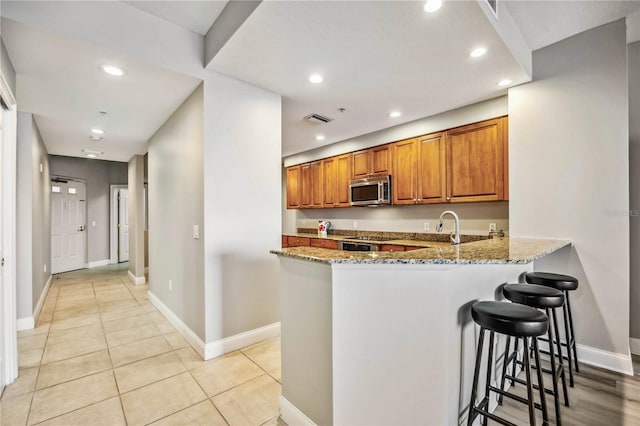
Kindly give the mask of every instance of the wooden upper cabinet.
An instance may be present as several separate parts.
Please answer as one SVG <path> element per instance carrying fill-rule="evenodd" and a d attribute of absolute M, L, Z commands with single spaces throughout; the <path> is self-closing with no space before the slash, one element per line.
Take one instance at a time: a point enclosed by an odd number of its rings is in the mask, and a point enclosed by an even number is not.
<path fill-rule="evenodd" d="M 445 132 L 439 132 L 419 138 L 417 142 L 418 148 L 418 169 L 417 204 L 442 203 L 446 202 L 446 194 L 445 155 L 446 151 L 445 146 Z"/>
<path fill-rule="evenodd" d="M 310 163 L 312 187 L 311 192 L 311 202 L 310 207 L 315 208 L 319 208 L 323 207 L 323 197 L 324 177 L 323 172 L 322 161 L 316 161 L 311 163 Z"/>
<path fill-rule="evenodd" d="M 497 118 L 453 129 L 447 132 L 447 202 L 493 201 L 504 199 L 505 165 L 505 127 L 506 122 L 504 118 Z"/>
<path fill-rule="evenodd" d="M 391 149 L 389 144 L 387 144 L 361 151 L 356 152 L 352 154 L 353 170 L 353 178 L 356 179 L 390 174 L 391 162 Z"/>
<path fill-rule="evenodd" d="M 417 200 L 417 191 L 418 139 L 414 138 L 397 142 L 392 145 L 393 170 L 392 183 L 392 192 L 393 204 L 416 204 Z"/>
<path fill-rule="evenodd" d="M 308 163 L 300 166 L 300 208 L 307 208 L 311 207 L 311 202 L 313 186 L 312 178 L 311 165 L 312 164 Z"/>
<path fill-rule="evenodd" d="M 349 185 L 352 175 L 352 154 L 345 154 L 338 156 L 322 160 L 322 170 L 324 175 L 323 202 L 324 207 L 350 207 L 349 196 Z"/>
<path fill-rule="evenodd" d="M 301 166 L 294 166 L 286 168 L 286 182 L 287 204 L 287 209 L 296 209 L 301 207 Z"/>

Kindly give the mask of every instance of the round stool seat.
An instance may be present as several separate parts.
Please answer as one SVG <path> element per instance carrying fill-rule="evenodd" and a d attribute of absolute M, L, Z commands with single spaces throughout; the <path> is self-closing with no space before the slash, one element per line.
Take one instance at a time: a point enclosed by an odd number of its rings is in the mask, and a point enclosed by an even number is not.
<path fill-rule="evenodd" d="M 561 307 L 564 303 L 564 296 L 563 292 L 554 288 L 535 284 L 521 284 L 508 284 L 503 287 L 503 293 L 504 297 L 513 302 L 537 308 L 552 308 Z"/>
<path fill-rule="evenodd" d="M 526 283 L 542 285 L 554 288 L 562 291 L 569 290 L 569 291 L 577 289 L 578 285 L 578 280 L 574 277 L 567 275 L 543 272 L 532 272 L 526 274 Z"/>
<path fill-rule="evenodd" d="M 476 323 L 485 328 L 502 334 L 519 337 L 532 337 L 539 336 L 547 332 L 548 326 L 548 317 L 542 312 L 534 308 L 522 305 L 502 302 L 486 301 L 477 302 L 472 305 L 472 317 Z"/>

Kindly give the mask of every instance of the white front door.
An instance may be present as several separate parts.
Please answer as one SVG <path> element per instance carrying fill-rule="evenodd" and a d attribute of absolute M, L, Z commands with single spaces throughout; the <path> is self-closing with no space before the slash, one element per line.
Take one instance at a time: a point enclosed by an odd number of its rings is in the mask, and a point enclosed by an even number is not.
<path fill-rule="evenodd" d="M 51 181 L 51 242 L 52 270 L 53 274 L 85 268 L 86 264 L 86 214 L 85 183 L 72 181 Z"/>
<path fill-rule="evenodd" d="M 128 189 L 120 189 L 118 193 L 118 262 L 125 262 L 129 260 L 129 224 L 128 201 Z"/>

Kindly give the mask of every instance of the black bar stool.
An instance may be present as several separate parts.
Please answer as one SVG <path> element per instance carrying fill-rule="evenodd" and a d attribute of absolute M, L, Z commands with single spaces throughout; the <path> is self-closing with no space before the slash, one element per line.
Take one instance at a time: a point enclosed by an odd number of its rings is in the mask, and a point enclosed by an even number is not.
<path fill-rule="evenodd" d="M 561 426 L 561 418 L 559 396 L 558 381 L 562 379 L 562 385 L 565 405 L 569 407 L 569 402 L 566 382 L 565 371 L 562 356 L 558 357 L 558 366 L 555 357 L 555 349 L 561 354 L 561 346 L 559 336 L 559 330 L 556 309 L 564 305 L 564 296 L 562 292 L 550 287 L 531 284 L 508 284 L 503 287 L 503 294 L 507 300 L 520 304 L 530 306 L 537 309 L 543 309 L 550 321 L 548 335 L 551 369 L 544 369 L 540 364 L 534 367 L 552 375 L 553 381 L 553 390 L 545 388 L 545 392 L 551 394 L 554 399 L 556 418 L 556 424 Z M 509 352 L 510 338 L 508 335 L 505 350 L 505 367 L 503 371 L 507 371 L 508 362 L 513 362 L 512 375 L 504 374 L 502 378 L 501 388 L 504 389 L 505 379 L 509 378 L 512 383 L 517 382 L 525 385 L 524 381 L 515 377 L 516 364 L 520 363 L 517 359 L 517 345 L 511 355 Z M 502 396 L 500 396 L 498 402 L 502 405 Z M 558 347 L 554 349 L 553 341 Z"/>
<path fill-rule="evenodd" d="M 512 423 L 489 412 L 489 399 L 491 391 L 528 405 L 529 411 L 530 425 L 535 425 L 535 411 L 536 405 L 533 394 L 533 384 L 531 378 L 531 370 L 528 337 L 532 337 L 534 358 L 535 364 L 539 365 L 539 351 L 536 337 L 546 333 L 549 325 L 548 317 L 542 312 L 534 308 L 522 305 L 502 302 L 482 301 L 473 304 L 471 310 L 474 321 L 481 326 L 480 331 L 467 425 L 471 426 L 475 418 L 479 415 L 483 416 L 483 425 L 487 425 L 488 418 L 504 425 L 516 426 Z M 524 365 L 527 389 L 527 399 L 511 393 L 491 385 L 491 372 L 493 360 L 494 338 L 496 332 L 509 336 L 522 339 L 524 347 Z M 487 371 L 484 398 L 476 405 L 477 388 L 482 356 L 485 330 L 490 331 Z M 543 384 L 542 371 L 538 367 L 537 371 L 538 385 L 541 401 L 540 405 L 543 415 L 543 423 L 548 425 L 548 417 Z M 507 366 L 503 365 L 503 374 Z"/>
<path fill-rule="evenodd" d="M 565 334 L 565 338 L 566 342 L 562 342 L 562 346 L 566 346 L 568 355 L 564 358 L 568 360 L 570 380 L 570 386 L 574 388 L 574 382 L 573 369 L 579 373 L 579 367 L 576 346 L 576 342 L 569 296 L 569 292 L 578 289 L 578 280 L 574 277 L 567 275 L 544 272 L 532 272 L 526 274 L 526 282 L 551 287 L 563 292 L 565 296 L 565 303 L 563 307 L 563 311 Z"/>

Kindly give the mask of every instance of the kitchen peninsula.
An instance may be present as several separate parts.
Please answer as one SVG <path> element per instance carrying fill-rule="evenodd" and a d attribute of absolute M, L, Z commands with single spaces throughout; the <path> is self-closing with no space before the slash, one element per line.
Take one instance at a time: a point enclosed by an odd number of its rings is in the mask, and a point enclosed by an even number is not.
<path fill-rule="evenodd" d="M 501 284 L 518 281 L 522 274 L 533 270 L 533 261 L 570 245 L 570 241 L 520 238 L 499 238 L 465 243 L 457 246 L 445 245 L 402 252 L 351 252 L 313 247 L 297 247 L 271 251 L 280 257 L 281 271 L 282 394 L 280 405 L 282 417 L 289 424 L 457 424 L 465 416 L 470 393 L 475 355 L 476 329 L 470 317 L 470 305 L 477 300 L 496 300 Z"/>

